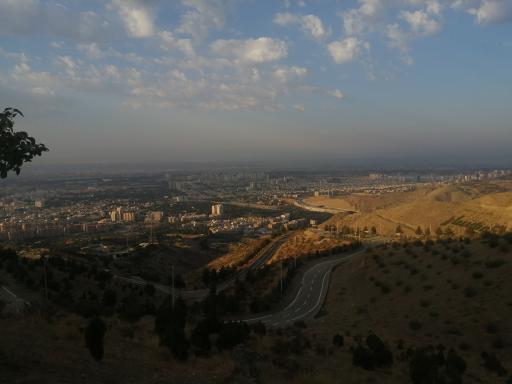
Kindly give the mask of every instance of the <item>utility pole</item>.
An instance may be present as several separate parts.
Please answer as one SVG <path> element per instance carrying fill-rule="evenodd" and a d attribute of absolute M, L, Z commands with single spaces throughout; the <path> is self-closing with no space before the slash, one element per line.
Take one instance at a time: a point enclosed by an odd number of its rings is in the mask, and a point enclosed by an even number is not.
<path fill-rule="evenodd" d="M 174 274 L 174 265 L 171 265 L 171 284 L 172 302 L 172 308 L 174 308 L 175 300 L 175 291 Z"/>
<path fill-rule="evenodd" d="M 281 260 L 280 267 L 280 283 L 281 297 L 283 294 L 283 263 Z"/>
<path fill-rule="evenodd" d="M 44 281 L 45 293 L 46 300 L 47 298 L 48 300 L 48 289 L 47 272 L 47 258 L 45 254 L 43 257 Z"/>

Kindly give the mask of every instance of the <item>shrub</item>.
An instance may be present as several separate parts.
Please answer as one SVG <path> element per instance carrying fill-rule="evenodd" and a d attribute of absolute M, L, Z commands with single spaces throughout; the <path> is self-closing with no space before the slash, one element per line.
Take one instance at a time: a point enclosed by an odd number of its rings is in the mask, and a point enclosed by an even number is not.
<path fill-rule="evenodd" d="M 505 343 L 504 342 L 501 338 L 497 336 L 497 337 L 494 338 L 491 344 L 491 346 L 495 349 L 502 349 L 505 347 Z"/>
<path fill-rule="evenodd" d="M 492 334 L 496 334 L 499 330 L 499 329 L 498 325 L 494 322 L 490 322 L 486 325 L 486 329 L 487 333 Z"/>
<path fill-rule="evenodd" d="M 447 375 L 454 379 L 461 378 L 460 377 L 466 370 L 466 363 L 463 358 L 458 355 L 453 349 L 450 349 L 447 355 L 445 363 Z M 462 381 L 457 380 L 458 383 Z M 451 382 L 456 382 L 455 380 Z"/>
<path fill-rule="evenodd" d="M 88 325 L 85 330 L 84 334 L 86 345 L 92 357 L 97 361 L 101 361 L 104 355 L 104 337 L 106 330 L 106 326 L 101 318 L 93 318 Z"/>
<path fill-rule="evenodd" d="M 477 296 L 478 292 L 474 287 L 469 286 L 464 289 L 464 293 L 465 297 L 469 298 L 473 298 L 473 297 Z"/>
<path fill-rule="evenodd" d="M 506 261 L 502 259 L 498 259 L 494 260 L 485 262 L 486 269 L 487 268 L 489 269 L 494 268 L 498 268 L 506 264 Z"/>
<path fill-rule="evenodd" d="M 353 365 L 368 370 L 372 370 L 376 368 L 389 367 L 393 365 L 393 356 L 391 351 L 387 345 L 377 336 L 374 334 L 370 334 L 366 339 L 366 347 L 359 342 L 357 346 L 352 348 Z"/>
<path fill-rule="evenodd" d="M 344 345 L 344 337 L 338 333 L 333 336 L 332 341 L 333 345 L 340 347 Z"/>
<path fill-rule="evenodd" d="M 505 376 L 507 373 L 506 369 L 505 369 L 500 361 L 494 353 L 488 353 L 486 351 L 482 352 L 481 356 L 484 362 L 484 367 L 491 372 L 493 372 L 499 375 L 500 376 Z"/>
<path fill-rule="evenodd" d="M 419 321 L 413 320 L 412 319 L 409 323 L 409 328 L 414 331 L 419 330 L 422 328 L 422 324 Z"/>
<path fill-rule="evenodd" d="M 251 327 L 254 333 L 260 336 L 264 336 L 266 333 L 266 327 L 264 323 L 260 321 L 258 322 L 253 324 L 252 327 Z"/>
<path fill-rule="evenodd" d="M 475 279 L 480 279 L 484 276 L 482 272 L 478 271 L 474 271 L 476 272 L 473 272 L 472 277 Z"/>
<path fill-rule="evenodd" d="M 412 356 L 410 361 L 409 368 L 410 377 L 413 384 L 426 384 L 449 383 L 455 384 L 462 383 L 462 375 L 466 369 L 466 363 L 461 357 L 457 355 L 455 351 L 451 349 L 445 358 L 443 352 L 443 348 L 438 347 L 437 352 L 433 347 L 429 347 L 423 348 L 410 352 Z"/>
<path fill-rule="evenodd" d="M 233 322 L 223 324 L 221 331 L 220 330 L 219 337 L 217 342 L 217 346 L 220 350 L 227 349 L 231 349 L 237 345 L 243 343 L 247 340 L 249 336 L 250 330 L 249 326 L 244 322 L 237 323 Z"/>
<path fill-rule="evenodd" d="M 439 359 L 433 348 L 429 347 L 430 348 L 424 348 L 417 350 L 412 353 L 412 357 L 409 364 L 409 372 L 410 378 L 413 384 L 431 384 L 438 383 L 440 378 L 440 368 Z"/>

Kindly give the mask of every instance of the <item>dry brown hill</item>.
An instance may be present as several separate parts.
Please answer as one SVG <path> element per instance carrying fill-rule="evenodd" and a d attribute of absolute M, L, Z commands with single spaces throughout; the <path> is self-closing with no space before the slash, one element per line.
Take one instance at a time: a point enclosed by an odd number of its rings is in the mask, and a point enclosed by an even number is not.
<path fill-rule="evenodd" d="M 457 242 L 427 246 L 387 247 L 368 252 L 341 265 L 333 272 L 326 302 L 316 319 L 310 322 L 304 332 L 313 350 L 287 355 L 299 367 L 311 367 L 310 371 L 294 373 L 293 383 L 329 383 L 342 381 L 348 383 L 410 383 L 408 349 L 442 344 L 447 352 L 451 347 L 466 362 L 466 371 L 462 377 L 462 383 L 505 383 L 512 371 L 512 299 L 509 294 L 512 290 L 512 282 L 509 277 L 512 272 L 512 244 L 502 241 L 493 249 L 477 240 L 469 244 Z M 394 357 L 393 367 L 368 371 L 353 365 L 351 349 L 360 337 L 364 339 L 372 331 L 389 345 Z M 482 351 L 494 354 L 508 371 L 508 375 L 501 376 L 485 368 Z M 269 367 L 264 382 L 279 382 L 284 379 L 286 370 Z M 335 347 L 332 343 L 333 334 L 344 335 L 344 347 Z M 294 367 L 289 361 L 286 367 Z"/>
<path fill-rule="evenodd" d="M 351 216 L 336 215 L 324 224 L 331 225 L 346 225 L 354 227 L 375 226 L 382 234 L 389 235 L 394 233 L 397 225 L 401 225 L 408 235 L 412 235 L 417 227 L 436 229 L 442 226 L 450 226 L 455 233 L 462 234 L 468 226 L 480 231 L 485 227 L 491 228 L 496 225 L 512 228 L 512 184 L 508 182 L 497 182 L 495 183 L 476 183 L 468 185 L 448 185 L 435 188 L 427 187 L 421 187 L 412 192 L 389 193 L 377 196 L 369 196 L 353 195 L 346 199 L 357 201 L 354 206 L 360 207 L 360 213 Z"/>

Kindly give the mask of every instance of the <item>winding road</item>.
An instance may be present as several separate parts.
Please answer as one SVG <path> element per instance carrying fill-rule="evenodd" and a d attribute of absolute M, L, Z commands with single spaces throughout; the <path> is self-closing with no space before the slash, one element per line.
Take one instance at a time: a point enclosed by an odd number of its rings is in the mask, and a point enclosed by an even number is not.
<path fill-rule="evenodd" d="M 248 271 L 257 269 L 263 266 L 274 254 L 285 241 L 289 237 L 285 235 L 273 241 L 262 249 L 249 266 L 241 270 L 218 285 L 216 290 L 219 292 L 231 287 L 236 281 L 244 279 Z M 180 296 L 187 301 L 199 302 L 205 299 L 209 293 L 209 289 L 205 288 L 206 289 L 190 290 L 183 290 L 175 289 L 176 298 Z M 145 285 L 149 282 L 139 278 L 130 277 L 119 275 L 114 275 L 115 279 L 138 285 Z M 171 294 L 171 287 L 163 284 L 151 283 L 157 290 L 166 294 Z"/>
<path fill-rule="evenodd" d="M 261 322 L 270 327 L 281 327 L 291 325 L 296 321 L 309 319 L 314 317 L 319 311 L 325 299 L 328 290 L 330 273 L 334 267 L 364 252 L 367 249 L 363 249 L 347 254 L 340 255 L 334 259 L 320 262 L 314 265 L 304 273 L 300 287 L 292 302 L 282 310 L 277 311 L 269 314 L 242 319 L 240 320 L 249 323 Z"/>
<path fill-rule="evenodd" d="M 320 260 L 304 272 L 299 288 L 292 301 L 283 309 L 270 313 L 237 318 L 232 320 L 250 323 L 262 322 L 268 327 L 276 328 L 291 325 L 297 321 L 311 319 L 319 312 L 327 294 L 329 283 L 330 273 L 334 267 L 364 252 L 366 247 L 347 254 L 341 254 L 333 256 L 326 260 Z M 287 237 L 283 237 L 276 240 L 264 248 L 250 266 L 241 271 L 217 286 L 217 290 L 221 291 L 233 285 L 236 279 L 244 278 L 248 271 L 263 266 L 279 248 Z M 209 294 L 209 289 L 176 291 L 176 295 L 180 296 L 189 301 L 201 301 Z M 146 285 L 145 280 L 119 276 L 114 276 L 117 279 L 140 285 Z M 167 294 L 171 294 L 171 288 L 165 285 L 153 284 L 156 289 Z"/>

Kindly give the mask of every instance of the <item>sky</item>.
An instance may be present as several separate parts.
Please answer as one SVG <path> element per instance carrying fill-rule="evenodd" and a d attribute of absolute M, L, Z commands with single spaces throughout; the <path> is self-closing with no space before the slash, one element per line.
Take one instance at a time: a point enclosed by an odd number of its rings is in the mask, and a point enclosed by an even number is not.
<path fill-rule="evenodd" d="M 490 162 L 512 161 L 512 0 L 48 0 L 0 0 L 0 107 L 15 106 L 26 114 L 17 121 L 16 128 L 28 131 L 51 149 L 40 161 L 44 164 L 164 162 L 266 162 L 274 164 L 352 159 L 383 159 Z"/>

